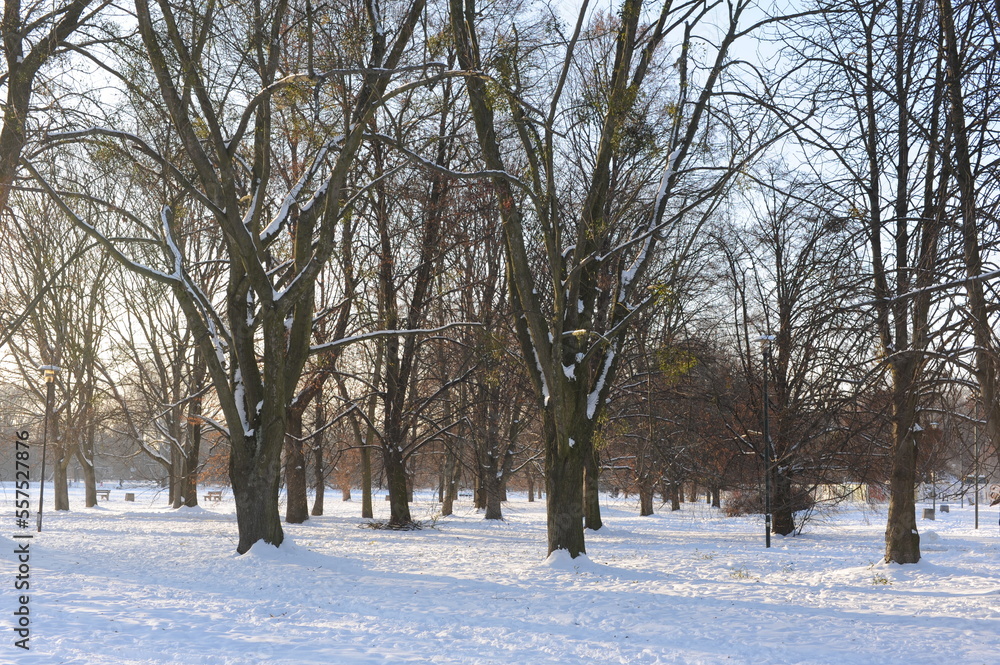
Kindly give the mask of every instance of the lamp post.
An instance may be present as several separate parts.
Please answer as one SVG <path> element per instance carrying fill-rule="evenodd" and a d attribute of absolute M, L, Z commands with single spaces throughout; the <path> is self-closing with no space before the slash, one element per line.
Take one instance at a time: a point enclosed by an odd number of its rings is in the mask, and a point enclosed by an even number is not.
<path fill-rule="evenodd" d="M 49 419 L 50 419 L 54 397 L 54 386 L 56 375 L 60 368 L 52 365 L 47 365 L 41 367 L 46 385 L 46 393 L 45 410 L 43 430 L 43 440 L 41 474 L 40 477 L 39 506 L 37 518 L 37 532 L 41 532 L 43 512 L 46 457 L 47 440 Z"/>
<path fill-rule="evenodd" d="M 763 360 L 762 400 L 763 420 L 765 493 L 764 499 L 765 509 L 765 547 L 770 549 L 771 541 L 770 537 L 772 516 L 771 511 L 771 483 L 772 455 L 769 431 L 768 367 L 770 359 L 770 344 L 774 337 L 769 335 L 761 335 L 758 340 L 761 344 Z"/>

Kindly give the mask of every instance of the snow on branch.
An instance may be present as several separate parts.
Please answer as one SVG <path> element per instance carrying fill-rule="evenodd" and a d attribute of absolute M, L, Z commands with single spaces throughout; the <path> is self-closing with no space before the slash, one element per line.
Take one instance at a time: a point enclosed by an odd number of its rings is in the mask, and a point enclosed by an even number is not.
<path fill-rule="evenodd" d="M 343 338 L 311 347 L 310 354 L 319 353 L 350 344 L 384 337 L 413 335 L 418 334 L 431 334 L 445 331 L 456 327 L 467 326 L 483 326 L 477 322 L 454 322 L 435 328 L 391 330 L 382 330 Z"/>
<path fill-rule="evenodd" d="M 290 208 L 295 203 L 303 188 L 308 182 L 314 178 L 321 167 L 330 148 L 340 143 L 345 139 L 343 134 L 328 141 L 321 147 L 309 168 L 306 170 L 284 198 L 279 210 L 267 227 L 260 234 L 261 243 L 265 244 L 279 232 L 286 222 Z"/>

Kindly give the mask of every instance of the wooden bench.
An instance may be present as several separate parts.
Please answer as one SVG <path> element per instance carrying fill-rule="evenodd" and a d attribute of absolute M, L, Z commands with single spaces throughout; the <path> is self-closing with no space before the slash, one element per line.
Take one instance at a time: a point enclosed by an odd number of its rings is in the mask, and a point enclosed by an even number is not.
<path fill-rule="evenodd" d="M 222 497 L 222 492 L 217 490 L 213 491 L 207 491 L 205 494 L 205 500 L 208 501 L 220 502 Z"/>
<path fill-rule="evenodd" d="M 97 500 L 103 500 L 107 501 L 110 500 L 110 490 L 105 490 L 100 489 L 96 490 Z"/>

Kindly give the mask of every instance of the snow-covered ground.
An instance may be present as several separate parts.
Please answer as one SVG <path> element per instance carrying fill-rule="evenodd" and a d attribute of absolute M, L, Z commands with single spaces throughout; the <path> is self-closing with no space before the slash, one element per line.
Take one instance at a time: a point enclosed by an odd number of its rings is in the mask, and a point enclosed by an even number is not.
<path fill-rule="evenodd" d="M 567 664 L 743 663 L 752 664 L 1000 664 L 1000 536 L 996 508 L 982 510 L 980 531 L 973 530 L 973 508 L 954 506 L 934 522 L 921 521 L 924 561 L 912 567 L 880 564 L 885 512 L 856 505 L 814 520 L 800 537 L 775 538 L 771 550 L 764 550 L 761 519 L 727 518 L 701 504 L 684 504 L 680 512 L 640 518 L 634 500 L 604 499 L 605 529 L 588 535 L 588 559 L 545 558 L 544 504 L 516 497 L 505 505 L 506 522 L 487 523 L 464 498 L 453 516 L 436 520 L 431 494 L 416 497 L 413 517 L 434 523 L 433 528 L 403 533 L 363 528 L 359 502 L 326 501 L 328 515 L 285 528 L 288 540 L 280 549 L 258 544 L 247 556 L 235 556 L 236 529 L 231 496 L 197 509 L 168 510 L 163 495 L 137 488 L 137 503 L 125 503 L 123 490 L 112 489 L 111 500 L 94 509 L 81 509 L 80 488 L 72 490 L 73 513 L 45 512 L 44 531 L 31 542 L 31 652 L 14 648 L 14 493 L 10 483 L 0 488 L 0 544 L 3 550 L 4 643 L 0 645 L 0 663 L 107 665 L 280 663 L 289 665 L 382 663 Z M 385 501 L 377 500 L 376 517 L 387 518 Z"/>

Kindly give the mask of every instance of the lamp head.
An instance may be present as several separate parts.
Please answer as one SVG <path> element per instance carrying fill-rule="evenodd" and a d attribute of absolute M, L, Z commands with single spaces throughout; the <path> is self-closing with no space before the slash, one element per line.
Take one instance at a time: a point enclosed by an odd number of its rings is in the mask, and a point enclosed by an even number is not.
<path fill-rule="evenodd" d="M 39 368 L 43 373 L 44 379 L 46 383 L 54 383 L 57 374 L 61 368 L 57 366 L 51 365 L 46 365 Z"/>

